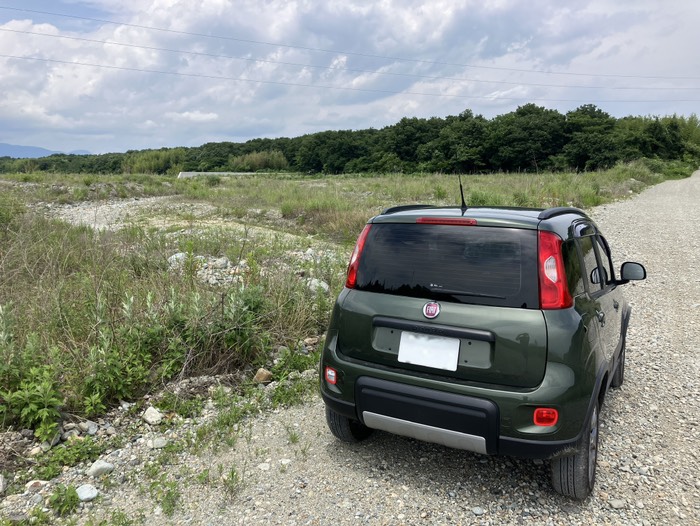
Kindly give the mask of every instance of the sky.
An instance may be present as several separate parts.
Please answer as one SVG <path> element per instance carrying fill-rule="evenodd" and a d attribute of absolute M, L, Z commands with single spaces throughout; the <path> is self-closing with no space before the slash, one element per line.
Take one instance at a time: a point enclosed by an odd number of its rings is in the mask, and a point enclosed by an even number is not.
<path fill-rule="evenodd" d="M 116 152 L 227 141 L 241 142 L 258 137 L 293 137 L 326 130 L 384 128 L 406 117 L 444 117 L 468 110 L 491 119 L 530 102 L 565 113 L 585 104 L 594 104 L 615 117 L 700 113 L 700 2 L 693 0 L 430 0 L 0 0 L 0 143 L 42 147 L 56 151 Z"/>

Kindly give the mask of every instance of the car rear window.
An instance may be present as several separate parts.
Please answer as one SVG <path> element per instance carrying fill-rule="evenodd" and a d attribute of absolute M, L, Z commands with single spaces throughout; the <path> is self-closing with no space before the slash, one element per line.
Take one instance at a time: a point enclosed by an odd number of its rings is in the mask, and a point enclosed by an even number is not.
<path fill-rule="evenodd" d="M 367 291 L 465 303 L 526 308 L 538 308 L 537 237 L 535 230 L 468 226 L 380 223 L 373 224 L 364 247 L 357 274 L 357 289 Z"/>

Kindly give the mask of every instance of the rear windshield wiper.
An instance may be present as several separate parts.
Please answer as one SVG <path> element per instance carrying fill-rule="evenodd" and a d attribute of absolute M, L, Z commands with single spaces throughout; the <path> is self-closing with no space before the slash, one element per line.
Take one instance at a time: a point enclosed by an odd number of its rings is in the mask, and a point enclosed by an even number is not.
<path fill-rule="evenodd" d="M 447 289 L 439 287 L 430 287 L 430 291 L 434 293 L 441 293 L 454 296 L 467 296 L 487 298 L 498 299 L 506 300 L 505 296 L 494 295 L 474 292 L 463 291 L 459 290 Z"/>

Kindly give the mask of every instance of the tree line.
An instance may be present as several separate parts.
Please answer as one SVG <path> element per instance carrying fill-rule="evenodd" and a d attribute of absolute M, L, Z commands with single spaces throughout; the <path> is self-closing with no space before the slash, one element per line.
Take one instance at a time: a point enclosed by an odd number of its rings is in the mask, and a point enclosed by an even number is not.
<path fill-rule="evenodd" d="M 615 118 L 594 105 L 584 105 L 565 114 L 533 104 L 526 104 L 509 113 L 488 119 L 467 110 L 458 115 L 441 118 L 403 118 L 397 123 L 381 129 L 326 131 L 291 138 L 255 139 L 242 143 L 224 142 L 208 143 L 198 147 L 181 147 L 91 155 L 56 154 L 38 159 L 0 158 L 0 172 L 34 172 L 119 174 L 126 173 L 175 174 L 181 171 L 250 171 L 289 170 L 307 173 L 417 172 L 468 173 L 489 172 L 584 171 L 608 168 L 618 163 L 643 158 L 697 162 L 700 158 L 700 121 L 696 115 L 655 117 L 632 116 Z"/>

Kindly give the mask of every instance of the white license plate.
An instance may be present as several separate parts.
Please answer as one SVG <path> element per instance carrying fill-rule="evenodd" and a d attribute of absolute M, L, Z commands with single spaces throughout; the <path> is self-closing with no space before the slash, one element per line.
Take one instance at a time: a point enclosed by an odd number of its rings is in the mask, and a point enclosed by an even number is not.
<path fill-rule="evenodd" d="M 458 362 L 460 342 L 460 339 L 407 332 L 405 331 L 401 333 L 398 357 L 399 362 L 453 371 L 456 371 Z"/>

